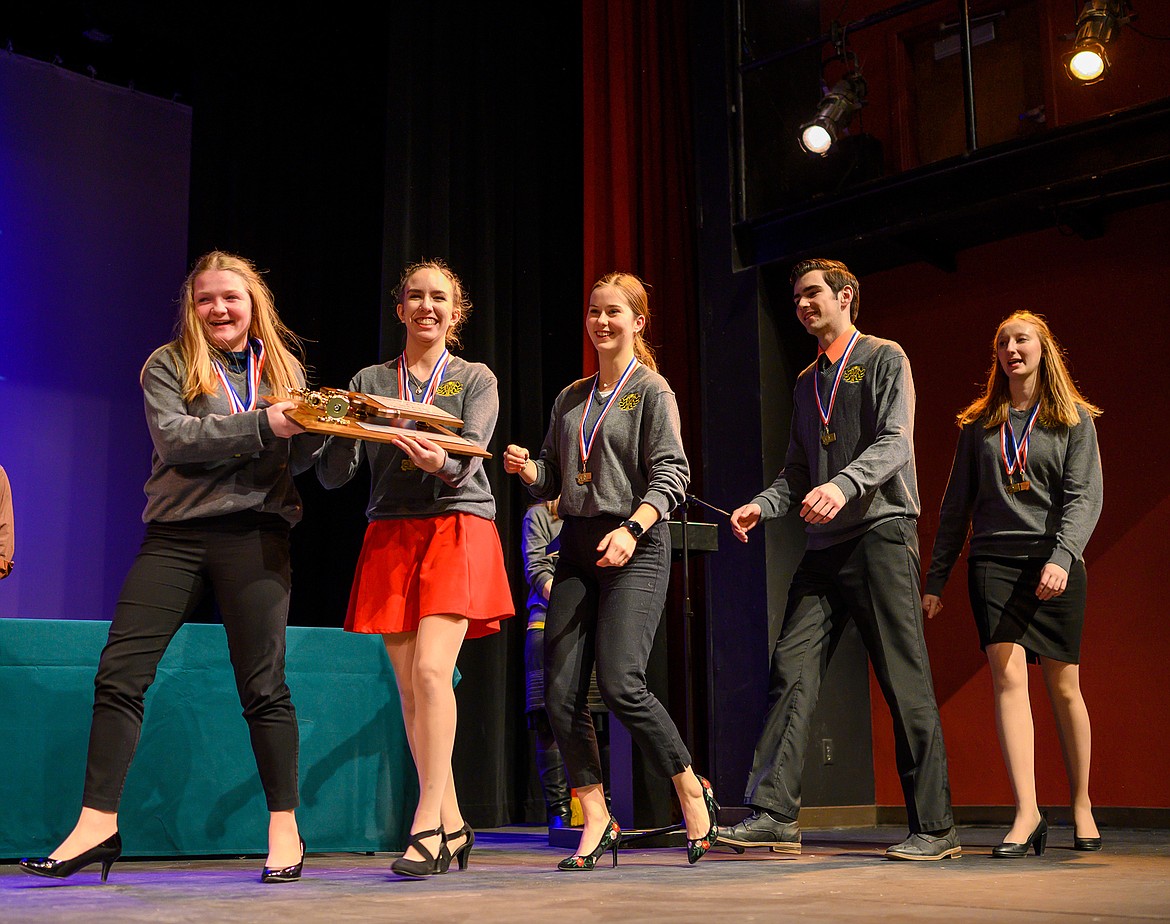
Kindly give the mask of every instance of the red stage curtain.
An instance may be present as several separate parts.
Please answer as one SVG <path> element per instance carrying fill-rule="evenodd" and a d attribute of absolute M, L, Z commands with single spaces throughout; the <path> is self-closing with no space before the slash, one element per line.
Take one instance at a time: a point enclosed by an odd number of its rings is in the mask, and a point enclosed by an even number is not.
<path fill-rule="evenodd" d="M 583 3 L 584 243 L 582 312 L 593 282 L 612 270 L 634 272 L 649 284 L 651 313 L 650 340 L 657 353 L 660 369 L 672 384 L 679 400 L 684 439 L 696 475 L 698 440 L 697 338 L 695 166 L 689 77 L 687 4 L 681 0 L 587 0 Z M 595 352 L 584 334 L 583 365 L 587 373 L 596 370 Z"/>

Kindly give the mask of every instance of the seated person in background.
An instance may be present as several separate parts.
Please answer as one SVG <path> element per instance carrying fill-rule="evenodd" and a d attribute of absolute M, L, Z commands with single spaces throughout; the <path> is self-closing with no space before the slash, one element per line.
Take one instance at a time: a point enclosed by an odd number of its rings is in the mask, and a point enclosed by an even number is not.
<path fill-rule="evenodd" d="M 0 465 L 0 579 L 7 577 L 11 572 L 13 564 L 14 546 L 14 530 L 13 509 L 9 479 L 4 469 Z"/>

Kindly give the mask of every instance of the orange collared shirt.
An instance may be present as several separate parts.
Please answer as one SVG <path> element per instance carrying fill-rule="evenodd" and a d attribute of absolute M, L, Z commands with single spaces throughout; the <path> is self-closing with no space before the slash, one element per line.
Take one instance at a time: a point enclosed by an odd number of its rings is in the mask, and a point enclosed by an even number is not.
<path fill-rule="evenodd" d="M 831 365 L 835 364 L 840 360 L 848 346 L 853 333 L 856 328 L 852 324 L 849 329 L 844 332 L 834 340 L 826 350 L 818 346 L 818 361 L 821 355 L 825 355 Z"/>

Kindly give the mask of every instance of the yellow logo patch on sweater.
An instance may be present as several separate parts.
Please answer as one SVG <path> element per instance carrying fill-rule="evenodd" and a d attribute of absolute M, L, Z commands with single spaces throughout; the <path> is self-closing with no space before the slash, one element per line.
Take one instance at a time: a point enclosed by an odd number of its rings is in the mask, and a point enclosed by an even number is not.
<path fill-rule="evenodd" d="M 449 397 L 457 395 L 461 393 L 464 386 L 462 382 L 458 381 L 448 381 L 440 384 L 436 390 L 436 396 Z"/>
<path fill-rule="evenodd" d="M 637 393 L 631 393 L 622 397 L 618 402 L 618 406 L 621 410 L 628 411 L 635 409 L 641 401 L 641 395 Z"/>
<path fill-rule="evenodd" d="M 843 376 L 844 381 L 853 384 L 861 382 L 864 378 L 866 369 L 863 365 L 855 364 L 850 366 L 844 371 Z"/>

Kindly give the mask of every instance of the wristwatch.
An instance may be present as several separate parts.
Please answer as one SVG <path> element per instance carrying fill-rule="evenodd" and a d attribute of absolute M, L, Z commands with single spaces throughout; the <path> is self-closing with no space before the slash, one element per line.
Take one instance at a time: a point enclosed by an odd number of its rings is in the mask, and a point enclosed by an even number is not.
<path fill-rule="evenodd" d="M 639 540 L 643 535 L 645 531 L 644 527 L 637 521 L 631 518 L 623 522 L 621 526 L 627 529 L 636 540 Z"/>

